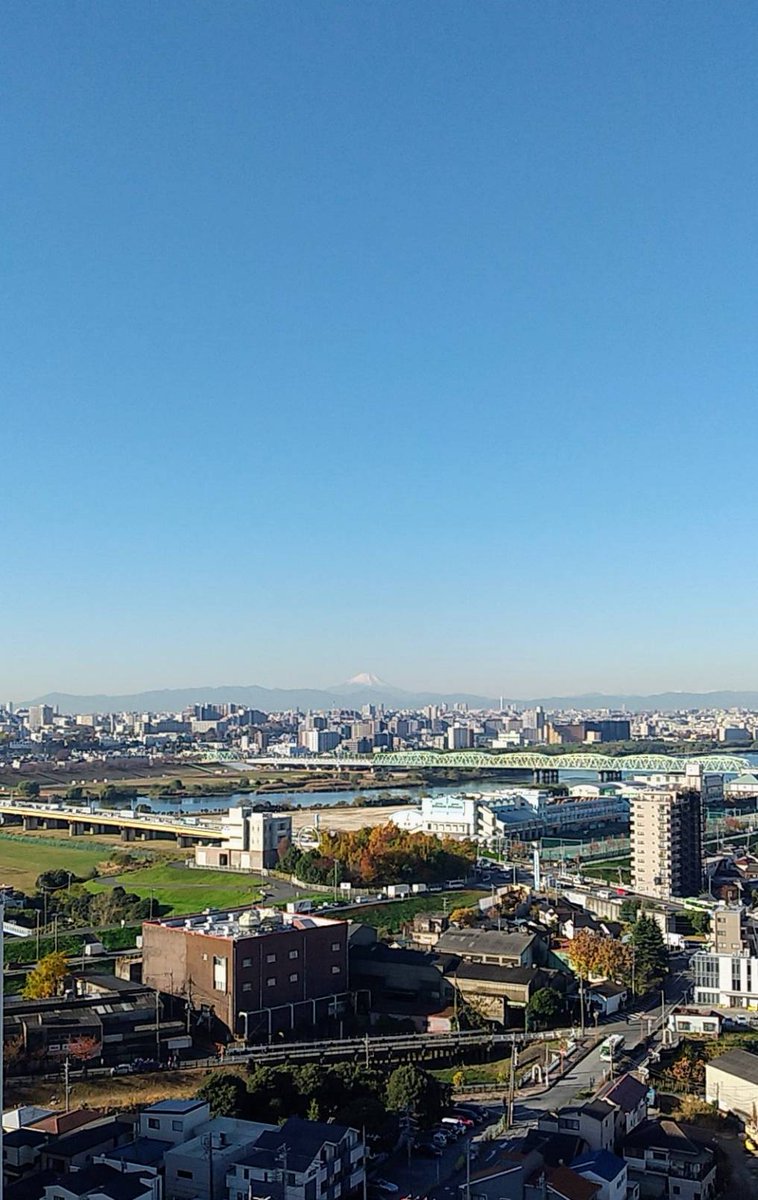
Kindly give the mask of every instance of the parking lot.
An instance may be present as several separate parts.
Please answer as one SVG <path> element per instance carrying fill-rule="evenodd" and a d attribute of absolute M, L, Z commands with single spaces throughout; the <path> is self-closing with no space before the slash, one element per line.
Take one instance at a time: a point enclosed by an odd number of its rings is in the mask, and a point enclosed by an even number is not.
<path fill-rule="evenodd" d="M 385 1161 L 371 1176 L 384 1180 L 397 1187 L 396 1197 L 433 1195 L 441 1200 L 448 1200 L 457 1192 L 458 1176 L 462 1182 L 465 1175 L 465 1160 L 470 1145 L 472 1171 L 476 1169 L 476 1163 L 480 1155 L 479 1144 L 485 1131 L 503 1116 L 502 1105 L 482 1105 L 477 1106 L 485 1112 L 484 1120 L 469 1131 L 442 1148 L 440 1156 L 426 1156 L 405 1147 Z M 370 1182 L 368 1195 L 375 1200 L 392 1200 L 389 1192 L 383 1192 Z"/>

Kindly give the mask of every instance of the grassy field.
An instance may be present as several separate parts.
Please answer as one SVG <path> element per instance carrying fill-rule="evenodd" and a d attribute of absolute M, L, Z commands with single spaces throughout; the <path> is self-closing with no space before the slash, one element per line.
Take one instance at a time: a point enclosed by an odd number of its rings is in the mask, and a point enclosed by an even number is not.
<path fill-rule="evenodd" d="M 621 857 L 584 863 L 582 863 L 582 873 L 612 884 L 629 884 L 631 877 L 630 856 Z"/>
<path fill-rule="evenodd" d="M 16 838 L 0 834 L 0 883 L 18 888 L 26 892 L 33 892 L 36 879 L 44 871 L 55 869 L 70 870 L 80 877 L 85 877 L 93 871 L 98 864 L 108 860 L 113 843 L 93 841 L 92 848 L 84 849 L 66 842 L 43 841 L 32 836 L 27 838 L 20 834 Z"/>
<path fill-rule="evenodd" d="M 87 886 L 92 892 L 100 892 L 117 884 L 143 897 L 149 898 L 151 894 L 162 907 L 174 914 L 197 912 L 207 907 L 219 908 L 240 906 L 260 899 L 261 880 L 255 876 L 208 870 L 194 870 L 167 864 L 160 864 L 120 874 L 110 882 L 92 881 Z"/>
<path fill-rule="evenodd" d="M 340 912 L 339 916 L 349 916 L 350 920 L 374 925 L 380 928 L 387 928 L 394 932 L 398 931 L 418 913 L 427 912 L 442 912 L 445 908 L 448 913 L 459 907 L 471 907 L 489 893 L 482 890 L 452 891 L 441 894 L 423 895 L 400 901 L 347 908 Z"/>

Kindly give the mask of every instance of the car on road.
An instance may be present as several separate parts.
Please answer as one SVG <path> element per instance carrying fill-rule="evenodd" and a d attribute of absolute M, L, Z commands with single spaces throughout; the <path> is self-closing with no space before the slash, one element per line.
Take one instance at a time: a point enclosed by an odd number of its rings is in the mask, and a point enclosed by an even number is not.
<path fill-rule="evenodd" d="M 109 1073 L 111 1077 L 129 1075 L 133 1073 L 133 1068 L 131 1063 L 122 1063 L 111 1067 Z"/>
<path fill-rule="evenodd" d="M 398 1185 L 386 1179 L 378 1177 L 371 1181 L 373 1187 L 383 1194 L 388 1195 L 396 1195 L 400 1190 Z"/>

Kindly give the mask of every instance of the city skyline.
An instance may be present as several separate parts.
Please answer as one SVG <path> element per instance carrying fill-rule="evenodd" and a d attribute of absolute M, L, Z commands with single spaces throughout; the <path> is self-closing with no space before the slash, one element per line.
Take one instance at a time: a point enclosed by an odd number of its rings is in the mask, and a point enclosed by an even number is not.
<path fill-rule="evenodd" d="M 758 574 L 754 554 L 758 259 L 754 206 L 758 112 L 755 9 L 668 3 L 438 5 L 251 5 L 234 0 L 222 6 L 136 0 L 127 6 L 7 6 L 0 19 L 6 109 L 5 288 L 0 344 L 4 367 L 2 462 L 6 512 L 0 580 L 0 695 L 29 698 L 56 688 L 81 693 L 245 680 L 282 687 L 328 686 L 366 663 L 400 687 L 514 696 L 756 687 L 758 651 L 749 644 Z"/>

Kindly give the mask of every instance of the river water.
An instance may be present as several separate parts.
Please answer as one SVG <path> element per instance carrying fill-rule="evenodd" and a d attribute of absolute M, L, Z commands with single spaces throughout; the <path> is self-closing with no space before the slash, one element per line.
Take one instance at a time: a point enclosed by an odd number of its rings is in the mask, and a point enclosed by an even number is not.
<path fill-rule="evenodd" d="M 256 793 L 249 792 L 218 795 L 184 797 L 178 802 L 141 795 L 136 803 L 146 805 L 155 813 L 190 814 L 201 812 L 221 812 L 235 806 L 269 802 L 273 806 L 284 804 L 294 807 L 329 807 L 337 804 L 347 806 L 360 799 L 370 802 L 379 797 L 392 797 L 392 803 L 382 807 L 391 808 L 394 803 L 399 807 L 411 803 L 419 803 L 423 796 L 447 796 L 471 794 L 486 796 L 500 793 L 507 789 L 534 785 L 527 783 L 510 783 L 480 779 L 457 784 L 408 787 L 315 792 L 291 791 Z M 573 783 L 597 782 L 597 776 L 594 772 L 572 771 L 563 773 L 562 781 Z M 758 754 L 733 751 L 758 766 Z M 635 773 L 625 773 L 630 777 Z"/>
<path fill-rule="evenodd" d="M 392 802 L 383 807 L 391 809 L 393 804 L 399 807 L 411 803 L 419 803 L 422 795 L 441 796 L 468 794 L 489 795 L 502 792 L 506 785 L 489 781 L 474 781 L 466 784 L 409 787 L 308 792 L 298 791 L 256 794 L 249 792 L 221 795 L 182 797 L 179 803 L 148 796 L 139 796 L 137 803 L 147 805 L 153 812 L 174 814 L 223 811 L 235 806 L 269 802 L 273 806 L 281 804 L 307 808 L 322 806 L 327 807 L 337 804 L 347 806 L 360 799 L 370 802 L 379 798 L 392 797 Z"/>

